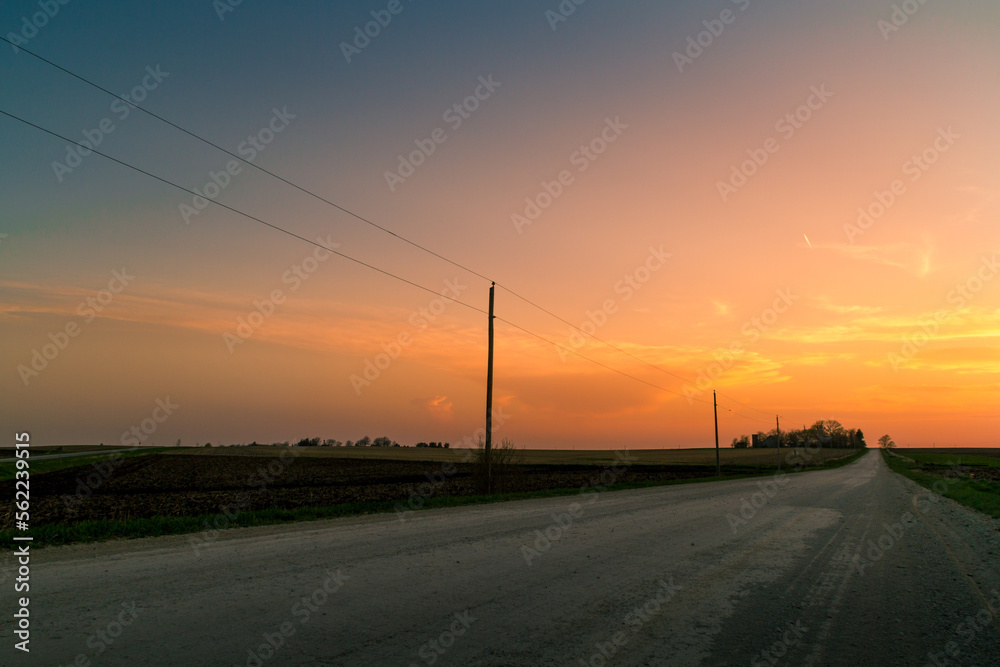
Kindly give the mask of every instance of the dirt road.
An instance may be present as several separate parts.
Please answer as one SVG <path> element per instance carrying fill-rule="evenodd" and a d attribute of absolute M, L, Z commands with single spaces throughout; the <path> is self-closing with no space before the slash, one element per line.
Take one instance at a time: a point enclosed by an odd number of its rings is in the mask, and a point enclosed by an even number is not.
<path fill-rule="evenodd" d="M 1000 535 L 997 522 L 955 505 L 888 471 L 877 451 L 844 468 L 783 476 L 575 496 L 178 537 L 42 550 L 31 561 L 32 635 L 30 656 L 16 655 L 8 631 L 0 655 L 3 664 L 68 665 L 514 665 L 996 665 L 1000 653 Z M 2 590 L 5 611 L 13 608 L 11 585 Z"/>

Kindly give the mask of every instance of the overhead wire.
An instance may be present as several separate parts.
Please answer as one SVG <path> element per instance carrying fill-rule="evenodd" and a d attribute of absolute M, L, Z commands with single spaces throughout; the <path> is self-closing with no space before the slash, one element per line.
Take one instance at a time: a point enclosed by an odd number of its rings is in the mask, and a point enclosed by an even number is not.
<path fill-rule="evenodd" d="M 119 95 L 87 78 L 7 39 L 0 34 L 0 40 L 38 60 L 60 71 L 201 142 L 336 209 L 399 240 L 460 269 L 496 285 L 520 300 L 606 346 L 661 373 L 689 383 L 693 381 L 646 360 L 584 329 L 499 282 L 493 280 L 481 273 L 403 236 L 282 176 L 251 161 L 158 114 L 136 104 L 127 98 Z M 214 200 L 207 200 L 245 217 L 316 246 L 425 291 L 438 294 L 433 290 L 329 248 L 323 245 Z M 193 191 L 96 150 L 90 149 L 97 154 L 193 195 L 200 196 Z M 0 113 L 83 148 L 81 144 L 12 114 L 0 110 Z M 762 414 L 771 414 L 739 402 L 727 396 L 732 401 Z M 451 300 L 481 313 L 486 312 L 456 299 Z M 677 395 L 681 394 L 649 383 L 645 383 Z M 578 356 L 589 359 L 574 350 L 569 350 Z M 547 343 L 562 347 L 543 338 Z"/>
<path fill-rule="evenodd" d="M 212 199 L 207 201 L 279 232 L 307 243 L 389 277 L 395 279 L 440 297 L 439 292 L 402 277 L 329 247 L 284 228 L 247 213 L 216 200 Z M 109 155 L 94 148 L 89 148 L 93 153 L 182 191 L 197 196 L 196 192 L 162 177 Z M 43 127 L 0 108 L 0 114 L 8 117 L 79 147 L 86 148 L 80 144 L 58 133 Z M 448 297 L 451 301 L 482 314 L 489 314 L 485 310 L 462 301 L 456 298 Z"/>
<path fill-rule="evenodd" d="M 437 291 L 358 259 L 272 223 L 247 213 L 212 198 L 210 203 L 296 239 L 302 241 L 413 287 L 437 295 Z M 494 316 L 495 319 L 519 331 L 572 354 L 600 367 L 664 392 L 706 404 L 711 405 L 709 401 L 695 397 L 691 397 L 642 379 L 603 363 L 568 347 L 564 346 L 507 319 Z M 189 194 L 198 194 L 193 191 L 158 175 L 107 154 L 97 149 L 90 149 L 93 153 L 113 162 Z M 0 114 L 74 145 L 82 148 L 82 145 L 60 134 L 0 108 Z M 487 311 L 449 296 L 449 300 L 482 314 L 488 315 Z"/>
<path fill-rule="evenodd" d="M 693 381 L 649 362 L 585 330 L 505 285 L 471 268 L 453 260 L 397 233 L 286 178 L 253 162 L 158 114 L 136 104 L 127 98 L 119 95 L 95 82 L 28 49 L 14 44 L 1 35 L 0 41 L 6 42 L 29 55 L 96 89 L 125 103 L 136 110 L 160 121 L 205 144 L 338 210 L 397 239 L 471 274 L 496 285 L 517 298 L 585 335 L 625 355 L 658 371 L 685 382 Z"/>

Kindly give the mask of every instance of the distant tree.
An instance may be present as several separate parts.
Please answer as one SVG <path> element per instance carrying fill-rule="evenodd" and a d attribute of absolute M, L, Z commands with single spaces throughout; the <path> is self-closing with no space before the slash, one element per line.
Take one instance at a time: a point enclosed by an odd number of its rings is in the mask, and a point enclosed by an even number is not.
<path fill-rule="evenodd" d="M 376 447 L 392 447 L 392 441 L 388 437 L 382 436 L 374 439 L 372 442 L 371 446 Z"/>
<path fill-rule="evenodd" d="M 355 447 L 367 447 L 371 445 L 371 439 L 367 436 L 365 436 L 359 440 L 355 442 Z"/>
<path fill-rule="evenodd" d="M 879 438 L 878 442 L 881 448 L 886 449 L 891 449 L 896 447 L 896 444 L 887 433 Z"/>
<path fill-rule="evenodd" d="M 203 446 L 207 448 L 212 446 L 210 442 L 208 442 Z"/>
<path fill-rule="evenodd" d="M 296 445 L 301 447 L 308 446 L 319 446 L 320 442 L 320 438 L 316 437 L 317 438 L 304 438 L 299 441 Z"/>
<path fill-rule="evenodd" d="M 450 443 L 446 443 L 448 442 L 444 443 L 444 448 L 450 448 Z"/>
<path fill-rule="evenodd" d="M 353 441 L 349 440 L 345 443 L 346 448 L 347 447 L 351 447 L 354 446 L 354 445 Z"/>
<path fill-rule="evenodd" d="M 857 429 L 855 432 L 855 445 L 862 448 L 867 446 L 864 439 L 864 435 L 861 429 Z"/>

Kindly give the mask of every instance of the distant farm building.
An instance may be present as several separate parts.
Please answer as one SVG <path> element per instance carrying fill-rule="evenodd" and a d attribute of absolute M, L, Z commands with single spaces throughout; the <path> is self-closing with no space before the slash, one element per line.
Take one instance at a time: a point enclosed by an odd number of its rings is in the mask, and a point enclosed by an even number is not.
<path fill-rule="evenodd" d="M 776 435 L 763 436 L 763 434 L 752 434 L 752 448 L 778 448 L 778 439 Z"/>

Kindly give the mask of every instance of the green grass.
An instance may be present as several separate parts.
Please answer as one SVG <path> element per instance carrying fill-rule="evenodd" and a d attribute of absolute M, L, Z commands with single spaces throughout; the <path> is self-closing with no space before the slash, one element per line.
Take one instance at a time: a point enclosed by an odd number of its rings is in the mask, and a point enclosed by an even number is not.
<path fill-rule="evenodd" d="M 65 525 L 61 524 L 34 525 L 28 533 L 34 537 L 33 546 L 38 547 L 73 543 L 198 533 L 206 530 L 206 524 L 213 528 L 217 519 L 222 520 L 218 514 L 205 514 L 196 516 L 142 518 L 123 521 L 97 520 Z M 219 527 L 241 527 L 258 526 L 370 514 L 396 512 L 397 506 L 408 515 L 407 501 L 379 501 L 287 509 L 275 508 L 242 512 Z M 516 493 L 468 496 L 445 496 L 428 498 L 420 509 L 432 509 L 551 497 L 580 495 L 579 487 Z M 613 491 L 716 481 L 720 480 L 707 470 L 708 477 L 665 481 L 630 482 L 613 484 L 603 487 L 603 491 Z M 868 451 L 861 450 L 853 454 L 798 471 L 784 468 L 784 472 L 793 474 L 806 471 L 837 468 L 852 463 Z M 742 466 L 739 473 L 724 476 L 725 481 L 774 475 L 774 470 L 746 472 Z M 0 543 L 10 544 L 15 530 L 0 530 Z M 196 543 L 200 541 L 199 536 L 191 536 Z"/>
<path fill-rule="evenodd" d="M 904 456 L 923 464 L 939 466 L 951 466 L 955 465 L 970 466 L 1000 467 L 1000 458 L 990 456 L 963 454 L 945 453 L 909 452 L 905 452 Z"/>
<path fill-rule="evenodd" d="M 62 470 L 78 466 L 84 466 L 92 464 L 98 461 L 105 460 L 116 454 L 114 450 L 93 455 L 74 457 L 41 460 L 29 459 L 31 476 Z M 17 470 L 15 461 L 0 463 L 0 481 L 13 479 Z M 165 448 L 154 450 L 143 450 L 128 452 L 116 452 L 123 458 L 143 455 L 156 454 L 173 448 Z"/>
<path fill-rule="evenodd" d="M 932 453 L 907 453 L 905 458 L 899 455 L 883 451 L 882 455 L 890 469 L 937 493 L 993 517 L 1000 518 L 1000 483 L 992 481 L 971 479 L 960 475 L 947 477 L 924 470 L 923 465 L 947 466 L 949 458 L 953 465 L 960 459 L 963 466 L 987 465 L 996 468 L 997 458 L 978 456 L 960 456 Z M 975 459 L 982 459 L 987 463 L 975 463 Z"/>

